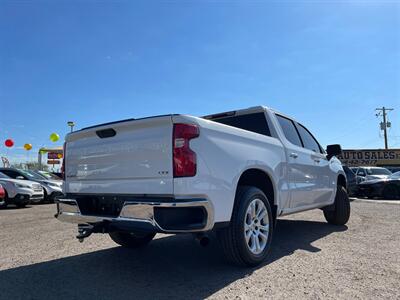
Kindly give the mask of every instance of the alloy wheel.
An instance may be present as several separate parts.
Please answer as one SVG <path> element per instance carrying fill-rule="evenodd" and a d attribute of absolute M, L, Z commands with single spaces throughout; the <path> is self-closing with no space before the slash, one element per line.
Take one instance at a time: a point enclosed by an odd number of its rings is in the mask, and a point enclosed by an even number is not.
<path fill-rule="evenodd" d="M 252 253 L 257 255 L 263 252 L 268 242 L 269 232 L 269 225 L 270 227 L 269 217 L 267 209 L 265 205 L 261 199 L 256 198 L 250 202 L 245 215 L 244 226 L 244 234 L 246 243 L 248 248 Z"/>

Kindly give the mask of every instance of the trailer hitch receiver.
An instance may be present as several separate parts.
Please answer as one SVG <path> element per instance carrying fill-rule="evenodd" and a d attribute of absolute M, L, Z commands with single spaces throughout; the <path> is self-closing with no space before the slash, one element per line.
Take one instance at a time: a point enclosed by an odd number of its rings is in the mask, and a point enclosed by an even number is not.
<path fill-rule="evenodd" d="M 78 234 L 76 237 L 81 243 L 83 242 L 85 238 L 89 237 L 93 232 L 94 226 L 89 224 L 79 224 L 78 227 Z"/>

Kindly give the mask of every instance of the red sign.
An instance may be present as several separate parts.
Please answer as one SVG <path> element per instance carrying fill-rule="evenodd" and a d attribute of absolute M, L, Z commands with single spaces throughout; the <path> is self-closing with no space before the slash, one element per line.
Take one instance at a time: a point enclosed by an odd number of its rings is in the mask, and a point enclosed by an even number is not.
<path fill-rule="evenodd" d="M 48 156 L 48 159 L 58 159 L 58 154 L 53 152 L 49 152 L 47 156 Z"/>
<path fill-rule="evenodd" d="M 47 164 L 51 165 L 60 164 L 60 161 L 58 160 L 52 159 L 51 161 L 50 158 L 47 162 Z"/>

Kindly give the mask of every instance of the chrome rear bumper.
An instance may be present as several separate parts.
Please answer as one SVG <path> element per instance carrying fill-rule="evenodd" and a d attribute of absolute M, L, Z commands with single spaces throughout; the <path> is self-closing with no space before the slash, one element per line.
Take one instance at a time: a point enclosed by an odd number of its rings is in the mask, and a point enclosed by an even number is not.
<path fill-rule="evenodd" d="M 145 225 L 152 227 L 157 232 L 175 233 L 180 232 L 193 232 L 210 230 L 214 225 L 214 218 L 213 207 L 209 201 L 202 199 L 181 200 L 174 202 L 148 202 L 128 201 L 124 202 L 122 209 L 118 217 L 114 217 L 87 215 L 82 214 L 75 199 L 58 199 L 54 201 L 57 203 L 57 214 L 54 216 L 60 221 L 79 224 L 94 224 L 107 222 L 111 223 L 126 222 L 131 222 L 132 224 Z M 202 207 L 206 212 L 206 219 L 202 228 L 191 229 L 193 228 L 175 230 L 175 229 L 164 228 L 158 224 L 155 217 L 154 209 L 159 207 L 166 208 L 189 208 Z"/>

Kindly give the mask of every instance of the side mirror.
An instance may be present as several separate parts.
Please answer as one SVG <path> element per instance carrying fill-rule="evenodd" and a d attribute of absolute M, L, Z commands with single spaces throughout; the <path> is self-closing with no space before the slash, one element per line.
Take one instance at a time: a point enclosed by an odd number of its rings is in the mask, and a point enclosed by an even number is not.
<path fill-rule="evenodd" d="M 333 145 L 328 145 L 326 150 L 327 154 L 327 156 L 328 160 L 335 156 L 342 154 L 342 150 L 340 145 L 338 144 L 331 144 Z"/>
<path fill-rule="evenodd" d="M 22 176 L 17 176 L 16 179 L 20 180 L 24 180 L 25 178 Z"/>

